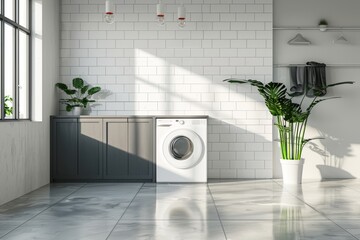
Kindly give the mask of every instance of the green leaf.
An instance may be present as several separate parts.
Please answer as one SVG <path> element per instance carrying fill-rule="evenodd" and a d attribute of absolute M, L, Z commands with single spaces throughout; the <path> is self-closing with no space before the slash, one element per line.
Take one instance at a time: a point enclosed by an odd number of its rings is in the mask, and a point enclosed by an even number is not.
<path fill-rule="evenodd" d="M 78 91 L 71 89 L 68 89 L 64 90 L 65 93 L 69 95 L 72 95 L 76 93 Z"/>
<path fill-rule="evenodd" d="M 229 78 L 229 79 L 222 80 L 225 81 L 232 83 L 237 83 L 242 84 L 247 83 L 251 84 L 251 85 L 256 87 L 260 87 L 264 85 L 263 83 L 257 80 L 251 80 L 253 79 L 246 80 L 233 78 Z"/>
<path fill-rule="evenodd" d="M 87 106 L 89 101 L 86 96 L 85 98 L 81 99 L 81 101 L 85 109 Z"/>
<path fill-rule="evenodd" d="M 311 103 L 307 109 L 307 112 L 309 112 L 309 115 L 311 111 L 318 103 L 329 100 L 334 99 L 341 98 L 339 97 L 331 97 L 329 98 L 325 98 L 319 99 Z"/>
<path fill-rule="evenodd" d="M 12 102 L 13 100 L 13 98 L 9 96 L 5 96 L 4 99 L 5 104 L 7 102 Z"/>
<path fill-rule="evenodd" d="M 67 85 L 62 83 L 56 83 L 55 86 L 64 91 L 68 89 Z"/>
<path fill-rule="evenodd" d="M 328 88 L 340 85 L 347 84 L 354 84 L 354 82 L 352 81 L 343 81 L 345 82 L 340 82 L 332 84 L 327 85 L 326 88 Z"/>
<path fill-rule="evenodd" d="M 67 104 L 66 107 L 66 111 L 69 112 L 73 109 L 74 106 Z"/>
<path fill-rule="evenodd" d="M 88 90 L 88 95 L 93 95 L 99 92 L 100 90 L 101 92 L 101 88 L 99 87 L 93 87 Z"/>
<path fill-rule="evenodd" d="M 73 81 L 73 85 L 76 89 L 80 89 L 84 86 L 84 82 L 83 79 L 79 78 L 74 78 Z"/>
<path fill-rule="evenodd" d="M 81 99 L 77 98 L 70 98 L 72 99 L 67 99 L 67 102 L 74 103 L 81 103 Z"/>
<path fill-rule="evenodd" d="M 326 139 L 322 137 L 316 137 L 314 138 L 304 139 L 302 142 L 303 146 L 307 144 L 309 142 L 315 140 L 322 139 Z"/>
<path fill-rule="evenodd" d="M 87 91 L 89 87 L 89 85 L 86 85 L 82 87 L 81 90 L 81 94 L 85 94 Z"/>
<path fill-rule="evenodd" d="M 248 81 L 246 80 L 232 78 L 228 78 L 230 79 L 226 79 L 222 81 L 226 81 L 232 83 L 238 83 L 243 84 L 244 83 L 248 83 Z"/>

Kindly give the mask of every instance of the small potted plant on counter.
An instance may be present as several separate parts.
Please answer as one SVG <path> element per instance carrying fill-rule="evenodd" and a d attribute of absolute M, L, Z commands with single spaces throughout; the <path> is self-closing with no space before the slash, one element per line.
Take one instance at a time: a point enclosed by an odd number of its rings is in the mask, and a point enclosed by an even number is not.
<path fill-rule="evenodd" d="M 282 83 L 271 82 L 266 84 L 256 80 L 225 79 L 227 80 L 223 80 L 232 83 L 237 83 L 242 84 L 246 83 L 256 87 L 261 96 L 264 98 L 266 105 L 271 115 L 274 117 L 275 123 L 274 123 L 278 130 L 280 141 L 280 145 L 282 157 L 281 162 L 284 184 L 301 184 L 304 159 L 302 157 L 303 147 L 310 141 L 319 138 L 305 139 L 305 135 L 308 119 L 312 110 L 317 104 L 326 100 L 337 98 L 337 97 L 322 98 L 315 96 L 307 107 L 303 109 L 302 105 L 305 95 L 304 96 L 300 103 L 293 102 L 293 97 L 287 93 L 287 87 Z M 353 84 L 353 82 L 341 82 L 333 84 L 327 85 L 324 89 L 343 84 Z"/>
<path fill-rule="evenodd" d="M 83 108 L 87 108 L 88 104 L 96 101 L 90 98 L 92 97 L 92 96 L 100 91 L 102 89 L 99 87 L 91 87 L 90 89 L 90 85 L 86 85 L 83 79 L 79 78 L 74 78 L 72 81 L 73 89 L 69 88 L 66 84 L 62 83 L 56 83 L 56 85 L 55 86 L 61 90 L 69 96 L 69 98 L 61 99 L 60 100 L 61 103 L 66 105 L 66 111 L 71 114 L 68 115 L 80 115 L 82 111 Z"/>
<path fill-rule="evenodd" d="M 327 31 L 328 23 L 325 19 L 321 19 L 319 22 L 318 26 L 320 31 L 324 32 Z"/>

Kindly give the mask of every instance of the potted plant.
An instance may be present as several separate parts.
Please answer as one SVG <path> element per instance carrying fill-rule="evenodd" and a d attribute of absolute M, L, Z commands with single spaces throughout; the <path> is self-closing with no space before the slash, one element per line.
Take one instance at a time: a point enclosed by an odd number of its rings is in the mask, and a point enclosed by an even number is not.
<path fill-rule="evenodd" d="M 83 79 L 79 78 L 75 78 L 72 80 L 72 84 L 74 88 L 75 89 L 70 89 L 66 84 L 62 83 L 56 83 L 55 86 L 64 92 L 70 97 L 65 99 L 60 99 L 60 102 L 66 105 L 66 111 L 73 113 L 70 115 L 80 115 L 82 109 L 87 107 L 89 103 L 94 102 L 96 101 L 92 99 L 90 99 L 94 94 L 98 93 L 101 89 L 100 87 L 91 87 L 90 89 L 90 85 L 86 85 Z"/>
<path fill-rule="evenodd" d="M 307 107 L 303 111 L 303 106 L 302 106 L 305 95 L 299 103 L 293 102 L 293 96 L 287 93 L 287 87 L 282 83 L 271 82 L 266 84 L 256 80 L 225 79 L 227 80 L 223 80 L 232 83 L 237 83 L 242 84 L 246 83 L 256 87 L 261 96 L 264 98 L 266 105 L 270 113 L 275 119 L 275 125 L 278 129 L 281 152 L 282 156 L 281 163 L 283 175 L 283 180 L 285 184 L 301 184 L 302 174 L 304 160 L 302 157 L 303 147 L 310 141 L 319 138 L 305 139 L 305 135 L 308 119 L 312 110 L 317 104 L 326 100 L 337 98 L 338 97 L 320 98 L 315 96 Z M 325 89 L 343 84 L 351 84 L 354 82 L 341 82 L 333 84 L 327 85 Z"/>
<path fill-rule="evenodd" d="M 11 116 L 13 113 L 13 107 L 11 106 L 13 101 L 13 98 L 9 96 L 5 96 L 4 99 L 4 108 L 5 116 Z"/>
<path fill-rule="evenodd" d="M 319 22 L 318 26 L 320 31 L 325 32 L 323 31 L 327 31 L 328 23 L 325 19 L 321 19 Z"/>

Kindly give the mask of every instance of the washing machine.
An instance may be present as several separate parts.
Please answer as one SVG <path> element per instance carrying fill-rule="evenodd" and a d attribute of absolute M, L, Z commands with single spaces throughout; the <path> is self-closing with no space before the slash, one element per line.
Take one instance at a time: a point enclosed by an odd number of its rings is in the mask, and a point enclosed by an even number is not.
<path fill-rule="evenodd" d="M 157 182 L 207 182 L 207 118 L 156 118 L 156 178 Z"/>

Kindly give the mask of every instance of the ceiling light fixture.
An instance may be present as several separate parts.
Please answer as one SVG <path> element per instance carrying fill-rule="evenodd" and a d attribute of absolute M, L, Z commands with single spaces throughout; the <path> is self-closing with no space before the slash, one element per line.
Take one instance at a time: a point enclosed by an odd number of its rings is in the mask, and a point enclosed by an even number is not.
<path fill-rule="evenodd" d="M 112 0 L 106 0 L 105 3 L 105 10 L 104 21 L 109 24 L 113 24 L 115 21 L 115 17 L 113 9 L 114 7 Z"/>
<path fill-rule="evenodd" d="M 159 0 L 159 3 L 157 5 L 157 21 L 160 26 L 164 25 L 165 23 L 165 18 L 164 7 L 165 9 L 164 5 L 163 5 L 161 0 Z"/>
<path fill-rule="evenodd" d="M 183 4 L 182 5 L 178 7 L 178 25 L 180 28 L 184 28 L 186 23 L 185 21 L 186 17 L 186 10 Z"/>

